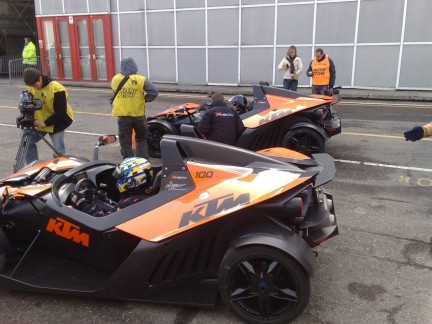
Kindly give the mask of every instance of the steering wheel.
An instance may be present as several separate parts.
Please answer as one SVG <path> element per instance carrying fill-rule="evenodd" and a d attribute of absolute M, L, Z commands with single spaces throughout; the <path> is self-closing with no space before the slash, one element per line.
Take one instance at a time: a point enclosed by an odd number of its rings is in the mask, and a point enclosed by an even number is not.
<path fill-rule="evenodd" d="M 208 108 L 209 106 L 207 104 L 204 104 L 200 105 L 197 109 L 197 111 L 201 112 L 205 112 Z"/>
<path fill-rule="evenodd" d="M 97 203 L 97 191 L 98 193 L 97 187 L 95 183 L 89 179 L 85 178 L 87 179 L 82 179 L 77 182 L 75 186 L 75 191 L 76 191 L 84 197 L 87 206 L 91 207 L 92 209 L 96 207 Z"/>

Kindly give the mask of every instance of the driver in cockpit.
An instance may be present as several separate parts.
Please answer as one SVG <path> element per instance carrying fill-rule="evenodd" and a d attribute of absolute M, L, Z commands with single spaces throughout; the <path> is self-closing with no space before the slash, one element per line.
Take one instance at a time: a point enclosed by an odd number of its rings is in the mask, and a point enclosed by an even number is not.
<path fill-rule="evenodd" d="M 117 166 L 113 173 L 113 177 L 117 180 L 116 186 L 121 195 L 119 202 L 117 203 L 112 202 L 107 199 L 106 194 L 103 190 L 99 190 L 98 195 L 98 203 L 96 204 L 89 202 L 84 195 L 76 191 L 71 192 L 70 202 L 73 207 L 81 211 L 94 216 L 104 216 L 121 209 L 129 206 L 149 197 L 153 191 L 152 185 L 153 175 L 153 170 L 149 161 L 143 158 L 133 157 L 124 160 Z"/>

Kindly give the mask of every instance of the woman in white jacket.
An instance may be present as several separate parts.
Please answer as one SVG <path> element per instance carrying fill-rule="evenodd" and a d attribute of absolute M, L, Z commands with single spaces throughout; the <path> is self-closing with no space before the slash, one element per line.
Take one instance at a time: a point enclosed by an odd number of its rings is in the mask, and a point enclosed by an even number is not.
<path fill-rule="evenodd" d="M 287 56 L 283 58 L 279 64 L 278 70 L 284 70 L 284 77 L 283 84 L 284 88 L 293 91 L 297 91 L 298 82 L 298 78 L 303 69 L 303 65 L 301 59 L 297 55 L 297 51 L 295 46 L 290 46 L 287 52 Z"/>

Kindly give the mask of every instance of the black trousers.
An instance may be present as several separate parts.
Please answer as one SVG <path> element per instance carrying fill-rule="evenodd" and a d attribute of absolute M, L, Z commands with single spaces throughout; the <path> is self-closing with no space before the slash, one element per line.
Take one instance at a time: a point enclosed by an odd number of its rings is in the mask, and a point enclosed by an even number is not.
<path fill-rule="evenodd" d="M 148 159 L 148 148 L 147 144 L 148 134 L 148 125 L 145 116 L 138 117 L 122 116 L 118 118 L 119 140 L 120 141 L 121 153 L 123 159 L 136 156 Z M 135 132 L 136 150 L 136 155 L 134 152 L 132 146 L 132 134 L 133 130 Z"/>

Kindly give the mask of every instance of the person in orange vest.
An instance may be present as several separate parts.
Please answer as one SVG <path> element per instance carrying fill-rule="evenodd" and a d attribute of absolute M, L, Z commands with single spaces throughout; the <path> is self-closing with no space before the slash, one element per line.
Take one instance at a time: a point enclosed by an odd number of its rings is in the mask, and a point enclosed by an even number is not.
<path fill-rule="evenodd" d="M 334 86 L 336 78 L 336 73 L 335 66 L 332 60 L 325 54 L 321 48 L 317 48 L 315 51 L 315 57 L 310 63 L 309 67 L 307 71 L 307 75 L 312 78 L 312 94 L 318 94 L 323 95 L 327 92 L 332 90 Z"/>
<path fill-rule="evenodd" d="M 406 141 L 411 141 L 413 142 L 421 139 L 424 138 L 432 136 L 432 122 L 423 126 L 415 126 L 415 127 L 408 131 L 404 132 L 404 134 Z"/>

